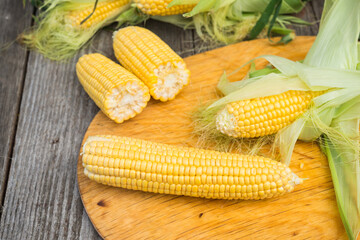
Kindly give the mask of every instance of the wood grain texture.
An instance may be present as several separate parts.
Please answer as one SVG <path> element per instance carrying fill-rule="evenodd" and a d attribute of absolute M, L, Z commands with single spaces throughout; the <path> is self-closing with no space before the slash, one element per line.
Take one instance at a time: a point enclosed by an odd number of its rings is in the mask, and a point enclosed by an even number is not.
<path fill-rule="evenodd" d="M 306 21 L 307 21 L 313 25 L 307 26 L 302 25 L 298 26 L 292 26 L 292 27 L 295 31 L 297 35 L 302 36 L 300 35 L 307 36 L 316 35 L 318 32 L 319 27 L 319 23 L 321 15 L 315 14 L 315 9 L 317 9 L 323 6 L 324 0 L 312 0 L 311 2 L 307 3 L 304 9 L 300 12 L 294 15 Z M 314 2 L 316 2 L 316 8 L 314 8 Z"/>
<path fill-rule="evenodd" d="M 26 75 L 23 97 L 21 104 L 18 128 L 16 136 L 12 162 L 10 170 L 0 225 L 0 240 L 25 239 L 101 239 L 89 220 L 81 202 L 77 187 L 76 170 L 77 157 L 83 136 L 89 124 L 98 111 L 98 109 L 79 84 L 75 72 L 75 63 L 78 57 L 88 52 L 100 52 L 115 60 L 112 49 L 111 31 L 102 31 L 95 39 L 88 48 L 82 51 L 73 59 L 67 63 L 61 63 L 47 60 L 35 52 L 30 53 Z M 177 52 L 189 47 L 181 42 L 190 36 L 189 42 L 193 32 L 180 31 L 174 26 L 167 26 L 162 35 L 169 34 L 166 40 Z"/>
<path fill-rule="evenodd" d="M 77 152 L 75 146 L 81 144 L 81 140 L 77 136 L 83 134 L 87 126 L 98 110 L 83 90 L 76 77 L 75 66 L 76 58 L 67 63 L 61 63 L 48 60 L 31 51 L 25 81 L 24 92 L 20 112 L 18 130 L 16 136 L 12 162 L 8 182 L 6 197 L 4 202 L 3 213 L 0 225 L 0 239 L 79 239 L 85 228 L 90 239 L 99 238 L 95 230 L 87 223 L 76 185 L 76 174 L 74 157 Z M 93 47 L 97 47 L 103 42 L 111 42 L 111 34 L 104 33 L 93 43 Z M 86 223 L 82 224 L 83 219 Z"/>
<path fill-rule="evenodd" d="M 106 239 L 290 239 L 346 239 L 345 231 L 342 225 L 337 209 L 331 177 L 326 158 L 321 153 L 316 144 L 299 142 L 295 148 L 292 162 L 290 166 L 295 173 L 303 178 L 309 178 L 303 184 L 296 187 L 294 192 L 275 199 L 256 201 L 239 201 L 213 200 L 161 194 L 155 194 L 110 187 L 91 181 L 84 175 L 80 155 L 78 165 L 78 182 L 83 203 L 90 218 L 100 235 Z M 175 100 L 165 103 L 152 100 L 141 114 L 122 124 L 116 124 L 100 112 L 91 123 L 85 135 L 84 140 L 90 135 L 103 134 L 112 134 L 137 138 L 182 146 L 197 146 L 197 139 L 192 133 L 191 113 L 200 103 L 215 97 L 215 86 L 223 70 L 231 71 L 254 57 L 264 54 L 273 54 L 297 60 L 303 59 L 315 37 L 300 37 L 287 46 L 270 46 L 267 40 L 258 40 L 237 44 L 186 58 L 185 60 L 192 74 L 191 82 Z M 242 71 L 233 78 L 243 77 L 246 71 Z M 263 65 L 267 63 L 259 59 L 258 64 Z"/>
<path fill-rule="evenodd" d="M 325 0 L 313 0 L 309 3 L 312 5 L 312 10 L 313 8 L 314 15 L 318 21 L 320 21 L 324 5 Z"/>
<path fill-rule="evenodd" d="M 27 61 L 27 51 L 14 42 L 19 34 L 26 28 L 30 26 L 31 22 L 32 7 L 29 4 L 24 8 L 22 1 L 2 0 L 0 4 L 0 66 L 2 66 L 0 73 L 0 131 L 0 202 L 2 203 L 5 192 L 6 185 L 6 181 L 11 160 L 11 154 L 17 121 L 17 117 L 22 91 L 24 76 L 24 71 Z"/>
<path fill-rule="evenodd" d="M 186 57 L 194 54 L 196 50 L 194 47 L 194 37 L 193 30 L 188 30 L 184 31 L 182 28 L 172 25 L 168 23 L 161 23 L 157 21 L 149 19 L 143 26 L 152 31 L 170 46 L 174 50 L 182 57 Z"/>

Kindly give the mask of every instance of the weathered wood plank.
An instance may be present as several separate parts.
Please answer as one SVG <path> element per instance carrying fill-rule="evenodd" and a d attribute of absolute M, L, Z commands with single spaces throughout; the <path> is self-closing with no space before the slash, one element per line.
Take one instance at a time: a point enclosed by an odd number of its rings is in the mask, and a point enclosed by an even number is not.
<path fill-rule="evenodd" d="M 85 210 L 83 210 L 81 222 L 80 234 L 79 235 L 79 240 L 93 240 L 97 239 L 101 240 L 102 239 L 95 230 Z"/>
<path fill-rule="evenodd" d="M 76 59 L 66 63 L 59 63 L 47 60 L 33 51 L 30 55 L 19 119 L 18 130 L 16 136 L 13 154 L 13 161 L 10 171 L 7 192 L 4 204 L 3 215 L 0 225 L 0 239 L 78 239 L 81 231 L 83 214 L 83 209 L 76 185 L 75 157 L 80 139 L 92 118 L 97 111 L 96 107 L 88 97 L 77 81 L 74 68 Z M 111 42 L 111 35 L 103 33 L 93 45 L 96 49 L 100 42 Z M 97 236 L 93 229 L 92 235 Z M 105 46 L 111 46 L 108 44 L 101 44 Z"/>
<path fill-rule="evenodd" d="M 312 0 L 310 3 L 312 6 L 314 13 L 316 17 L 317 21 L 320 21 L 322 12 L 323 10 L 323 8 L 325 0 Z"/>
<path fill-rule="evenodd" d="M 294 26 L 291 28 L 295 29 L 297 35 L 303 35 L 307 36 L 312 35 L 316 35 L 318 32 L 319 23 L 318 25 L 318 19 L 314 12 L 313 6 L 311 3 L 307 3 L 305 7 L 302 11 L 297 14 L 293 15 L 300 18 L 313 24 L 309 26 Z M 320 0 L 312 0 L 315 1 L 315 2 Z"/>
<path fill-rule="evenodd" d="M 3 209 L 3 216 L 0 223 L 0 239 L 98 239 L 99 237 L 96 232 L 91 226 L 83 208 L 77 187 L 76 176 L 76 165 L 78 153 L 84 133 L 98 109 L 79 84 L 75 72 L 75 63 L 78 56 L 68 63 L 59 63 L 48 60 L 36 53 L 30 53 L 19 120 L 18 130 L 16 136 L 12 163 L 10 171 L 6 196 Z M 191 31 L 184 32 L 173 26 L 153 22 L 148 27 L 157 32 L 176 51 L 181 52 L 189 48 L 186 44 L 193 41 Z M 111 32 L 103 31 L 88 49 L 82 51 L 79 55 L 89 52 L 101 52 L 114 59 L 111 41 Z"/>
<path fill-rule="evenodd" d="M 167 23 L 162 23 L 154 20 L 150 20 L 146 22 L 145 27 L 151 30 L 167 43 L 173 49 L 182 57 L 186 57 L 194 54 L 194 48 L 193 31 L 191 30 L 184 31 L 181 27 L 177 27 Z"/>
<path fill-rule="evenodd" d="M 0 199 L 1 205 L 5 194 L 8 172 L 11 161 L 11 152 L 16 128 L 17 118 L 21 96 L 26 63 L 27 61 L 27 53 L 25 49 L 13 42 L 22 31 L 25 28 L 29 27 L 31 23 L 32 8 L 29 4 L 24 8 L 22 1 L 2 0 L 0 4 L 0 66 L 2 66 L 0 73 L 0 117 Z"/>

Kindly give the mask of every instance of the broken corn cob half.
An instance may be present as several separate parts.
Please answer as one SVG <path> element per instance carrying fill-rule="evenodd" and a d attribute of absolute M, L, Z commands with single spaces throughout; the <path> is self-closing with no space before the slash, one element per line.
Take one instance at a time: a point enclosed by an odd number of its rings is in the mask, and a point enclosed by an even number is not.
<path fill-rule="evenodd" d="M 217 115 L 216 124 L 219 131 L 229 136 L 240 138 L 251 138 L 264 136 L 273 134 L 277 132 L 281 129 L 289 125 L 308 109 L 313 98 L 323 93 L 324 92 L 300 91 L 291 90 L 280 94 L 266 97 L 262 97 L 248 100 L 243 100 L 227 104 L 225 108 Z"/>
<path fill-rule="evenodd" d="M 88 94 L 102 111 L 106 115 L 111 119 L 118 123 L 122 123 L 124 121 L 133 117 L 142 111 L 145 107 L 150 99 L 149 89 L 134 75 L 119 65 L 102 55 L 96 53 L 82 56 L 76 64 L 76 71 L 80 82 Z"/>
<path fill-rule="evenodd" d="M 135 3 L 137 8 L 142 12 L 148 15 L 152 15 L 163 16 L 181 14 L 189 12 L 194 8 L 196 4 L 191 4 L 179 5 L 168 8 L 167 7 L 170 2 L 172 2 L 172 0 L 134 0 L 133 2 Z"/>
<path fill-rule="evenodd" d="M 148 86 L 152 97 L 157 100 L 166 101 L 174 99 L 177 94 L 181 91 L 183 87 L 189 83 L 189 77 L 190 73 L 181 57 L 179 56 L 164 42 L 160 38 L 150 31 L 144 28 L 138 27 L 127 27 L 121 29 L 114 33 L 113 40 L 113 46 L 116 57 L 123 66 L 132 72 Z"/>
<path fill-rule="evenodd" d="M 82 153 L 82 160 L 85 175 L 96 182 L 112 186 L 135 190 L 141 190 L 147 192 L 171 194 L 218 199 L 260 199 L 276 197 L 292 191 L 295 185 L 299 184 L 303 181 L 293 173 L 288 167 L 281 163 L 270 159 L 258 156 L 250 156 L 184 147 L 179 147 L 126 137 L 112 136 L 89 136 L 84 145 Z"/>
<path fill-rule="evenodd" d="M 82 25 L 81 22 L 89 16 L 93 11 L 94 6 L 92 2 L 89 6 L 85 8 L 71 11 L 68 17 L 70 20 L 73 26 L 78 26 L 84 29 L 89 28 L 107 19 L 114 17 L 118 15 L 130 5 L 131 0 L 109 0 L 103 1 L 98 3 L 94 12 Z"/>

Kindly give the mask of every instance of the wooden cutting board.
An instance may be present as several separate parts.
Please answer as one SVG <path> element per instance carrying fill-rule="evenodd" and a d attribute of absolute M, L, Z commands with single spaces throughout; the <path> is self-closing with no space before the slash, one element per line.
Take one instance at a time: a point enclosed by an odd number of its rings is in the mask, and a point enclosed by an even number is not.
<path fill-rule="evenodd" d="M 338 213 L 328 162 L 315 143 L 297 142 L 290 167 L 298 176 L 309 179 L 302 184 L 295 187 L 295 191 L 275 199 L 256 201 L 212 200 L 179 196 L 147 193 L 105 186 L 91 181 L 84 175 L 80 156 L 78 162 L 78 181 L 81 197 L 86 210 L 94 226 L 104 239 L 290 239 L 346 239 L 345 231 Z M 272 54 L 296 60 L 302 60 L 313 43 L 315 37 L 298 37 L 294 42 L 284 46 L 271 46 L 267 40 L 258 40 L 240 43 L 189 57 L 184 60 L 191 72 L 191 82 L 175 100 L 165 103 L 151 100 L 145 110 L 133 119 L 117 125 L 100 112 L 96 115 L 84 136 L 84 140 L 89 136 L 99 134 L 111 134 L 134 137 L 157 142 L 185 146 L 197 146 L 197 139 L 192 133 L 191 113 L 199 104 L 216 97 L 215 85 L 224 70 L 230 72 L 255 57 L 265 54 Z M 246 70 L 242 70 L 233 79 L 244 76 Z M 265 61 L 259 59 L 258 64 L 265 65 Z"/>

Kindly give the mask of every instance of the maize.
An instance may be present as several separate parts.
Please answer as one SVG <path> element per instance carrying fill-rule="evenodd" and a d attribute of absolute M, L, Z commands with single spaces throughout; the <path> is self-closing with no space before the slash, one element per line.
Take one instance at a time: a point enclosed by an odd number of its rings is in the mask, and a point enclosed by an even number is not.
<path fill-rule="evenodd" d="M 219 199 L 260 199 L 276 197 L 293 190 L 295 185 L 299 184 L 303 181 L 291 171 L 288 167 L 281 163 L 264 157 L 242 155 L 185 147 L 179 147 L 126 137 L 110 136 L 90 136 L 83 145 L 82 160 L 85 175 L 96 182 L 112 186 L 135 190 L 141 190 L 147 192 L 160 193 Z"/>
<path fill-rule="evenodd" d="M 113 46 L 116 57 L 124 67 L 131 71 L 149 87 L 150 93 L 154 99 L 165 101 L 173 99 L 189 81 L 189 77 L 190 73 L 187 69 L 185 63 L 182 58 L 177 55 L 171 48 L 152 32 L 144 28 L 138 27 L 127 27 L 121 29 L 114 33 L 114 39 Z"/>
<path fill-rule="evenodd" d="M 172 6 L 174 7 L 167 8 L 168 4 L 173 1 L 171 0 L 135 0 L 132 2 L 136 3 L 136 7 L 142 12 L 148 15 L 154 15 L 163 16 L 181 14 L 189 12 L 197 5 L 195 4 L 191 4 Z"/>
<path fill-rule="evenodd" d="M 106 1 L 99 2 L 92 16 L 88 19 L 82 24 L 80 23 L 89 16 L 93 11 L 94 6 L 92 4 L 85 8 L 71 11 L 68 17 L 70 20 L 73 26 L 79 26 L 84 29 L 89 28 L 109 18 L 114 17 L 118 15 L 130 4 L 131 0 L 108 0 Z"/>
<path fill-rule="evenodd" d="M 100 109 L 111 119 L 118 123 L 120 123 L 128 119 L 133 117 L 144 109 L 150 99 L 150 95 L 147 87 L 134 75 L 119 65 L 100 54 L 95 53 L 82 56 L 76 64 L 76 70 L 79 80 L 86 91 Z"/>
<path fill-rule="evenodd" d="M 289 125 L 308 109 L 313 98 L 323 93 L 324 92 L 302 91 L 292 90 L 276 95 L 265 97 L 256 98 L 248 100 L 243 100 L 227 104 L 225 108 L 217 115 L 216 122 L 217 129 L 223 133 L 232 137 L 243 138 L 251 138 L 274 134 L 281 129 Z"/>

